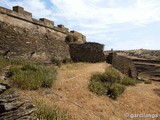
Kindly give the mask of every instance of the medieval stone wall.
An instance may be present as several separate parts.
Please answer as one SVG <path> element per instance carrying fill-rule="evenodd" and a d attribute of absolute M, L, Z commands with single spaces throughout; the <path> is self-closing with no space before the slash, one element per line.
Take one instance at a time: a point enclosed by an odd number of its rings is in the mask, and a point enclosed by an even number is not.
<path fill-rule="evenodd" d="M 104 46 L 102 44 L 96 43 L 87 42 L 83 44 L 71 44 L 69 45 L 69 49 L 71 57 L 74 62 L 91 62 L 93 63 L 98 62 L 105 61 L 105 57 L 103 52 L 103 48 Z"/>
<path fill-rule="evenodd" d="M 54 34 L 49 31 L 45 34 L 41 34 L 37 29 L 32 29 L 22 28 L 15 26 L 10 25 L 3 22 L 0 22 L 0 57 L 6 57 L 12 59 L 22 59 L 31 60 L 35 61 L 40 62 L 50 63 L 52 59 L 62 59 L 66 57 L 69 57 L 69 48 L 67 44 L 64 41 L 60 40 L 62 36 L 59 34 L 55 32 Z"/>
<path fill-rule="evenodd" d="M 137 71 L 134 63 L 131 59 L 124 56 L 117 55 L 117 54 L 113 52 L 114 53 L 109 53 L 109 54 L 106 59 L 107 63 L 112 64 L 113 67 L 117 69 L 124 74 L 126 74 L 128 76 L 136 79 L 137 77 Z"/>
<path fill-rule="evenodd" d="M 45 62 L 47 63 L 51 62 L 52 59 L 58 59 L 58 60 L 70 57 L 68 44 L 65 43 L 66 36 L 70 33 L 68 28 L 64 27 L 64 25 L 62 25 L 54 26 L 54 22 L 49 20 L 45 18 L 40 18 L 39 20 L 32 18 L 32 14 L 24 10 L 24 8 L 18 6 L 14 6 L 16 7 L 13 7 L 13 10 L 5 9 L 7 8 L 0 7 L 0 57 L 14 58 L 19 59 L 29 59 L 41 62 Z M 80 39 L 78 40 L 82 43 L 86 42 L 85 41 L 85 38 L 80 32 L 78 35 Z"/>

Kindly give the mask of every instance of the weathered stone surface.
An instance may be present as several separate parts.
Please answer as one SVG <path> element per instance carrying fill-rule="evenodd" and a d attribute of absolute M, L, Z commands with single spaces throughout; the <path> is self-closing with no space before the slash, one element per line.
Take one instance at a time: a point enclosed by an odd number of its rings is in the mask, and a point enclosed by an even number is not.
<path fill-rule="evenodd" d="M 134 63 L 131 59 L 124 56 L 117 55 L 117 54 L 113 52 L 114 53 L 109 53 L 109 54 L 106 58 L 107 63 L 112 64 L 113 67 L 117 69 L 124 74 L 126 74 L 126 75 L 135 79 L 137 79 L 138 74 Z"/>
<path fill-rule="evenodd" d="M 19 96 L 18 93 L 13 90 L 6 84 L 1 84 L 0 82 L 0 91 L 2 91 L 3 91 L 3 93 L 1 92 L 0 95 L 0 120 L 37 120 L 37 118 L 30 116 L 33 111 L 35 111 L 35 107 L 32 103 L 28 102 L 23 102 L 19 100 Z"/>
<path fill-rule="evenodd" d="M 25 9 L 19 6 L 15 6 L 12 11 L 8 9 L 1 7 L 0 8 L 0 57 L 6 58 L 9 59 L 22 59 L 29 60 L 46 63 L 51 63 L 51 59 L 61 58 L 61 60 L 65 59 L 70 57 L 68 44 L 66 44 L 65 40 L 67 35 L 70 34 L 74 34 L 78 35 L 80 41 L 83 43 L 85 42 L 85 36 L 78 32 L 70 33 L 66 27 L 62 26 L 62 25 L 58 27 L 54 26 L 54 22 L 51 21 L 45 18 L 40 18 L 42 19 L 38 20 L 32 18 L 32 14 L 24 10 Z"/>
<path fill-rule="evenodd" d="M 83 44 L 70 44 L 69 46 L 71 58 L 73 61 L 74 62 L 92 62 L 92 63 L 105 61 L 105 57 L 103 51 L 103 47 L 104 47 L 103 45 L 98 43 L 87 42 Z"/>
<path fill-rule="evenodd" d="M 35 61 L 40 62 L 50 63 L 52 58 L 59 57 L 62 59 L 68 57 L 69 57 L 69 48 L 67 44 L 63 41 L 61 40 L 65 39 L 65 35 L 63 38 L 63 35 L 54 33 L 53 36 L 48 33 L 46 33 L 38 32 L 37 29 L 28 29 L 22 28 L 15 26 L 10 25 L 3 22 L 0 22 L 0 57 L 11 59 L 22 59 Z"/>

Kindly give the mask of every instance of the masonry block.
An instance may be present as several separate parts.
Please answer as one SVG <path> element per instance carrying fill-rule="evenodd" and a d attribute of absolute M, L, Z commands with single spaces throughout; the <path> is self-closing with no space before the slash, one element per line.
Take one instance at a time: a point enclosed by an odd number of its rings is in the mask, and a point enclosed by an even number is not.
<path fill-rule="evenodd" d="M 13 9 L 13 11 L 20 13 L 23 13 L 24 12 L 24 8 L 19 6 L 14 6 Z"/>
<path fill-rule="evenodd" d="M 39 20 L 45 22 L 43 23 L 49 27 L 53 27 L 54 26 L 54 22 L 48 19 L 44 18 L 40 18 Z"/>

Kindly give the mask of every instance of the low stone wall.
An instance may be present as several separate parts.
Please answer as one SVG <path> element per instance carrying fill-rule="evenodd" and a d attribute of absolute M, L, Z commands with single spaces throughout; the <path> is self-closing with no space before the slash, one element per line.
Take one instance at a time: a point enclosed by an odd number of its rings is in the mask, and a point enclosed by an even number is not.
<path fill-rule="evenodd" d="M 0 83 L 0 120 L 39 120 L 35 117 L 31 116 L 32 112 L 35 111 L 35 108 L 33 104 L 29 102 L 23 102 L 19 100 L 19 96 L 17 92 L 16 92 L 6 84 L 4 84 Z"/>
<path fill-rule="evenodd" d="M 112 64 L 113 67 L 117 69 L 124 74 L 126 74 L 126 75 L 135 79 L 137 79 L 137 76 L 138 74 L 134 63 L 131 59 L 124 56 L 117 55 L 116 53 L 109 53 L 109 54 L 106 58 L 107 63 Z"/>
<path fill-rule="evenodd" d="M 74 62 L 92 62 L 92 63 L 105 61 L 105 57 L 103 51 L 103 47 L 105 47 L 101 44 L 97 43 L 87 42 L 88 43 L 80 44 L 70 44 L 69 47 L 70 54 L 71 58 L 73 61 Z"/>

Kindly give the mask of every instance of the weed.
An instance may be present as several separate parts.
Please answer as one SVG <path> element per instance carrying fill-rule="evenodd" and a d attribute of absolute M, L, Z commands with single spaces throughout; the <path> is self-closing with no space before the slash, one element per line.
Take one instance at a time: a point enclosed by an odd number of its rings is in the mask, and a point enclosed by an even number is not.
<path fill-rule="evenodd" d="M 98 95 L 104 95 L 106 90 L 107 90 L 108 86 L 108 84 L 106 83 L 101 83 L 103 82 L 96 80 L 98 79 L 93 79 L 90 83 L 88 87 L 89 87 L 90 91 L 91 91 L 97 94 Z"/>
<path fill-rule="evenodd" d="M 152 84 L 152 81 L 151 80 L 148 80 L 144 81 L 144 84 Z"/>
<path fill-rule="evenodd" d="M 37 109 L 34 113 L 35 116 L 41 120 L 70 120 L 70 116 L 66 110 L 62 110 L 56 106 L 51 104 L 46 103 L 48 102 L 41 101 L 37 101 L 36 103 Z"/>
<path fill-rule="evenodd" d="M 125 89 L 125 86 L 132 85 L 134 85 L 138 83 L 139 82 L 135 80 L 126 76 L 123 79 L 120 74 L 121 73 L 119 73 L 115 70 L 113 68 L 109 68 L 111 69 L 107 69 L 104 73 L 96 73 L 91 76 L 91 79 L 88 87 L 90 90 L 91 91 L 97 94 L 98 95 L 106 95 L 112 98 L 112 99 L 116 99 L 119 95 L 123 93 Z"/>
<path fill-rule="evenodd" d="M 126 76 L 125 75 L 121 82 L 122 85 L 129 86 L 133 86 L 137 84 L 138 82 L 138 81 Z"/>
<path fill-rule="evenodd" d="M 109 89 L 108 88 L 107 95 L 113 99 L 117 99 L 117 97 L 123 93 L 125 89 L 125 86 L 118 83 L 114 83 Z"/>
<path fill-rule="evenodd" d="M 51 87 L 52 85 L 52 83 L 56 76 L 56 71 L 54 67 L 49 67 L 51 68 L 44 67 L 31 63 L 27 63 L 25 64 L 21 67 L 15 66 L 11 66 L 10 71 L 10 72 L 12 75 L 10 83 L 14 86 L 19 88 L 24 89 L 34 90 L 38 89 L 42 87 Z"/>

